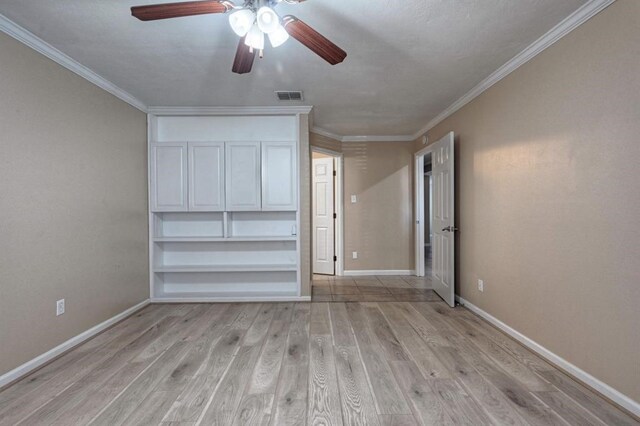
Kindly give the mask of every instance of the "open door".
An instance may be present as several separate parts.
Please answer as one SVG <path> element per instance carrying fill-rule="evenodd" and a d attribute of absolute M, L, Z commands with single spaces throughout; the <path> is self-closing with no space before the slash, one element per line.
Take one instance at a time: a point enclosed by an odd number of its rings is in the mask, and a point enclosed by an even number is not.
<path fill-rule="evenodd" d="M 334 244 L 334 158 L 316 158 L 312 160 L 312 217 L 313 239 L 312 255 L 313 261 L 313 274 L 321 274 L 334 275 L 335 271 Z"/>
<path fill-rule="evenodd" d="M 433 145 L 432 157 L 433 199 L 433 272 L 432 278 L 434 291 L 439 295 L 451 306 L 455 306 L 455 230 L 455 218 L 454 167 L 454 135 L 452 131 Z"/>

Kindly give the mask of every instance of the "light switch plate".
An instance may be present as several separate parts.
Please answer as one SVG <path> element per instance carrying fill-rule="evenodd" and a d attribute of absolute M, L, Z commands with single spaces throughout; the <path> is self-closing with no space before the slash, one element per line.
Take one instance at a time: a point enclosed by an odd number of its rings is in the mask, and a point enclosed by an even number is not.
<path fill-rule="evenodd" d="M 351 203 L 357 203 L 357 196 L 355 195 L 351 195 Z"/>
<path fill-rule="evenodd" d="M 358 259 L 358 253 L 359 252 L 355 251 L 353 252 L 352 253 L 352 258 L 354 259 Z"/>
<path fill-rule="evenodd" d="M 56 316 L 59 316 L 65 313 L 65 299 L 61 299 L 56 302 Z"/>
<path fill-rule="evenodd" d="M 484 290 L 484 284 L 483 280 L 478 280 L 478 290 L 481 292 L 485 291 Z"/>

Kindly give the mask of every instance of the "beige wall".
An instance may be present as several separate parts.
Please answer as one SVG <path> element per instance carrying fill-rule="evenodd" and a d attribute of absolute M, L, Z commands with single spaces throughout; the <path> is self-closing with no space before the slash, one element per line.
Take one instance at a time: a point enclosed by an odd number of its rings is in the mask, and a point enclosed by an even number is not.
<path fill-rule="evenodd" d="M 0 33 L 0 186 L 0 375 L 41 354 L 72 337 L 148 298 L 148 274 L 146 162 L 146 116 L 140 112 L 13 39 Z M 66 314 L 55 317 L 56 300 L 66 298 Z"/>
<path fill-rule="evenodd" d="M 456 133 L 459 246 L 458 286 L 460 295 L 545 347 L 632 398 L 640 402 L 640 219 L 640 1 L 619 0 L 429 132 L 431 142 L 452 130 Z M 485 293 L 477 292 L 476 280 L 484 279 Z"/>
<path fill-rule="evenodd" d="M 409 142 L 380 142 L 346 143 L 311 133 L 309 142 L 313 146 L 343 153 L 344 217 L 344 267 L 346 271 L 361 270 L 414 270 L 413 213 L 412 209 L 413 189 L 413 144 Z M 357 195 L 357 204 L 350 203 L 351 195 Z M 352 259 L 352 251 L 358 251 L 358 259 Z"/>
<path fill-rule="evenodd" d="M 344 157 L 344 194 L 345 270 L 413 270 L 414 254 L 412 227 L 413 218 L 412 207 L 412 144 L 407 142 L 370 142 L 368 143 L 344 143 L 342 149 Z M 351 204 L 351 195 L 357 195 L 357 204 Z M 352 259 L 352 251 L 358 251 L 358 260 Z"/>

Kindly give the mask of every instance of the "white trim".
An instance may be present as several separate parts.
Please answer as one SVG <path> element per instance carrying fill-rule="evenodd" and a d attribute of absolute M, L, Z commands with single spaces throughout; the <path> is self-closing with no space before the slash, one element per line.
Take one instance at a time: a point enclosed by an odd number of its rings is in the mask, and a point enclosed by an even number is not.
<path fill-rule="evenodd" d="M 411 142 L 416 139 L 412 135 L 363 135 L 359 136 L 345 136 L 341 139 L 343 143 L 358 142 Z"/>
<path fill-rule="evenodd" d="M 422 128 L 413 135 L 413 140 L 417 139 L 476 98 L 491 87 L 542 52 L 569 33 L 612 4 L 616 0 L 590 0 L 526 48 L 505 64 L 499 68 L 459 99 L 430 121 Z"/>
<path fill-rule="evenodd" d="M 156 116 L 231 116 L 254 115 L 288 115 L 309 114 L 313 107 L 311 106 L 268 106 L 246 107 L 228 107 L 220 106 L 198 107 L 181 107 L 159 106 L 149 106 L 148 112 Z"/>
<path fill-rule="evenodd" d="M 415 271 L 411 270 L 344 270 L 344 276 L 391 276 L 395 275 L 402 276 L 408 276 L 415 275 Z"/>
<path fill-rule="evenodd" d="M 339 142 L 343 142 L 342 141 L 343 136 L 341 135 L 336 134 L 321 128 L 314 126 L 310 127 L 310 132 L 319 135 L 327 137 L 335 140 Z"/>
<path fill-rule="evenodd" d="M 81 64 L 32 33 L 0 14 L 0 30 L 10 36 L 83 78 L 141 111 L 146 112 L 146 105 L 141 101 L 96 73 L 87 67 Z"/>
<path fill-rule="evenodd" d="M 525 346 L 585 384 L 609 399 L 637 416 L 640 416 L 640 403 L 625 395 L 554 353 L 534 341 L 478 307 L 467 301 L 463 297 L 455 296 L 459 303 L 486 320 L 493 325 L 521 343 Z"/>
<path fill-rule="evenodd" d="M 0 376 L 0 388 L 21 378 L 67 351 L 81 344 L 144 307 L 150 303 L 149 298 L 93 327 L 77 335 L 48 351 L 31 360 Z"/>
<path fill-rule="evenodd" d="M 416 138 L 412 135 L 359 135 L 343 136 L 315 126 L 311 128 L 310 132 L 313 133 L 330 138 L 342 143 L 357 142 L 413 142 Z"/>
<path fill-rule="evenodd" d="M 202 297 L 198 296 L 190 297 L 168 297 L 164 296 L 151 299 L 151 303 L 225 303 L 248 302 L 307 302 L 311 301 L 311 296 L 258 296 L 236 297 Z"/>

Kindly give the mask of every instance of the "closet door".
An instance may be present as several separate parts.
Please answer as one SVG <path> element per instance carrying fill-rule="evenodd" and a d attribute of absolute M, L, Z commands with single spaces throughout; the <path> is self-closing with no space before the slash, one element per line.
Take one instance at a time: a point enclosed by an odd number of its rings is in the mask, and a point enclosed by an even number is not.
<path fill-rule="evenodd" d="M 261 209 L 260 146 L 260 142 L 229 142 L 225 144 L 226 194 L 226 211 L 257 211 Z"/>
<path fill-rule="evenodd" d="M 224 142 L 200 142 L 196 143 L 189 143 L 188 147 L 189 157 L 189 211 L 224 211 L 225 207 L 225 195 L 224 184 L 225 180 L 224 155 Z"/>
<path fill-rule="evenodd" d="M 262 210 L 267 211 L 293 211 L 297 210 L 297 174 L 296 145 L 294 141 L 288 142 L 262 142 Z"/>
<path fill-rule="evenodd" d="M 188 211 L 187 198 L 187 142 L 184 143 L 163 143 L 151 145 L 151 174 L 150 178 L 151 184 L 151 210 L 155 212 L 167 212 Z"/>

